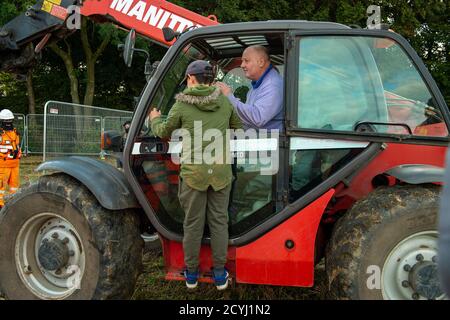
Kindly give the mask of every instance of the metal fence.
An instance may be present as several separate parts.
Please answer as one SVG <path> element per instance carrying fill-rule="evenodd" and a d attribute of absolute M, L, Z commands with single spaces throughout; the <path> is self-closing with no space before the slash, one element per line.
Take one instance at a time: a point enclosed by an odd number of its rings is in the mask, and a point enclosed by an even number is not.
<path fill-rule="evenodd" d="M 14 125 L 18 132 L 20 136 L 20 142 L 23 152 L 25 152 L 25 148 L 23 148 L 27 145 L 26 140 L 26 131 L 25 133 L 26 127 L 26 118 L 24 114 L 16 113 L 14 113 Z"/>
<path fill-rule="evenodd" d="M 102 131 L 115 130 L 121 130 L 123 124 L 127 121 L 131 121 L 132 117 L 130 116 L 121 116 L 119 117 L 105 117 L 103 118 Z"/>
<path fill-rule="evenodd" d="M 132 116 L 132 112 L 127 111 L 110 109 L 55 101 L 48 101 L 44 107 L 43 140 L 42 152 L 44 162 L 47 157 L 65 155 L 99 155 L 103 154 L 101 147 L 101 134 L 106 130 L 122 130 L 122 124 L 127 120 L 131 120 Z"/>
<path fill-rule="evenodd" d="M 132 112 L 66 103 L 53 101 L 49 101 L 44 108 L 44 114 L 29 114 L 26 116 L 22 114 L 15 114 L 15 125 L 21 135 L 23 152 L 27 154 L 43 154 L 43 161 L 50 157 L 65 155 L 103 155 L 101 148 L 101 136 L 104 131 L 109 130 L 123 131 L 122 126 L 124 122 L 132 119 Z"/>
<path fill-rule="evenodd" d="M 102 121 L 101 117 L 93 116 L 59 115 L 47 114 L 45 118 L 44 127 L 44 133 L 45 137 L 42 141 L 46 143 L 43 148 L 44 154 L 44 162 L 46 157 L 66 155 L 96 155 L 100 154 L 101 137 L 102 129 L 101 125 Z"/>
<path fill-rule="evenodd" d="M 25 142 L 26 143 L 24 149 L 27 154 L 43 154 L 43 143 L 44 121 L 44 114 L 28 114 L 26 117 Z"/>

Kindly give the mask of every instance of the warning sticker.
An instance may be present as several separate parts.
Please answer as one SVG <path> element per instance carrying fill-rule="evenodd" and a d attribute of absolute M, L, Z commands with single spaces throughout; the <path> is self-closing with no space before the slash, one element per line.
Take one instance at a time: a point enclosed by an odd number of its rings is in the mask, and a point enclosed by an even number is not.
<path fill-rule="evenodd" d="M 56 5 L 60 5 L 62 1 L 63 0 L 47 0 L 50 2 Z"/>
<path fill-rule="evenodd" d="M 67 16 L 67 11 L 65 8 L 58 5 L 53 5 L 53 7 L 50 13 L 52 15 L 60 19 L 65 20 Z"/>
<path fill-rule="evenodd" d="M 53 6 L 53 4 L 47 0 L 45 0 L 42 5 L 42 11 L 44 11 L 50 13 L 51 13 Z"/>
<path fill-rule="evenodd" d="M 59 113 L 58 109 L 54 108 L 50 108 L 49 113 L 54 114 L 58 114 Z"/>

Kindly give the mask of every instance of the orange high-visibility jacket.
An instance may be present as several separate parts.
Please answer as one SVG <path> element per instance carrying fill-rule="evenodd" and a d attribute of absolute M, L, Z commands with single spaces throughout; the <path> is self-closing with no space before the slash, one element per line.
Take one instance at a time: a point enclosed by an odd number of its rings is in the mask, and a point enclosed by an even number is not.
<path fill-rule="evenodd" d="M 19 136 L 16 129 L 9 131 L 1 130 L 0 143 L 0 167 L 7 168 L 11 168 L 19 166 L 19 160 L 21 156 L 21 153 L 19 141 Z M 16 157 L 13 156 L 17 153 Z"/>

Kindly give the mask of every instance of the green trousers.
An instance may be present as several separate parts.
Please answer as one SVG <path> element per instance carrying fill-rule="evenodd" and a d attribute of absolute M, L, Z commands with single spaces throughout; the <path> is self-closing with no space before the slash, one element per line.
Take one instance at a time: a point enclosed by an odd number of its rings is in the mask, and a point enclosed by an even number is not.
<path fill-rule="evenodd" d="M 183 245 L 185 262 L 187 269 L 192 272 L 198 269 L 199 263 L 199 256 L 205 223 L 206 221 L 209 227 L 211 238 L 211 246 L 213 258 L 213 264 L 214 268 L 223 268 L 226 262 L 228 245 L 228 213 L 227 211 L 231 188 L 231 184 L 219 191 L 215 191 L 210 187 L 205 191 L 201 191 L 191 188 L 182 180 L 179 185 L 179 198 L 181 205 L 185 212 Z"/>

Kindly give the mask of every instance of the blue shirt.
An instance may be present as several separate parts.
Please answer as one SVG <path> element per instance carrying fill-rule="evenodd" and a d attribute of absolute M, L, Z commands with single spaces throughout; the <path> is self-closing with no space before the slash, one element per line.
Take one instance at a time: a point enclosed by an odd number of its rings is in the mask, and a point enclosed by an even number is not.
<path fill-rule="evenodd" d="M 228 95 L 228 98 L 235 108 L 244 126 L 244 129 L 254 128 L 255 129 L 276 129 L 283 130 L 283 121 L 284 117 L 283 112 L 283 79 L 279 73 L 273 68 L 269 67 L 269 68 L 258 81 L 252 83 L 252 87 L 248 93 L 246 103 L 243 103 L 232 94 Z"/>

